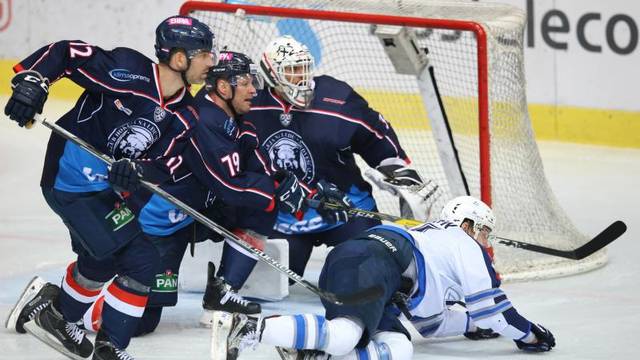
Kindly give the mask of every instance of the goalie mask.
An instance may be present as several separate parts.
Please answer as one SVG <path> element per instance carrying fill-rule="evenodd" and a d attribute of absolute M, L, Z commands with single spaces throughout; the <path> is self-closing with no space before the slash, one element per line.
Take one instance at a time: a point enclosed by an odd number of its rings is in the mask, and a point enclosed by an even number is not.
<path fill-rule="evenodd" d="M 270 43 L 262 55 L 260 62 L 260 72 L 267 84 L 278 92 L 285 100 L 291 104 L 301 108 L 305 108 L 309 106 L 313 97 L 314 84 L 313 81 L 314 59 L 307 47 L 290 36 L 284 36 L 278 38 Z"/>
<path fill-rule="evenodd" d="M 474 225 L 473 229 L 476 234 L 486 226 L 490 230 L 494 230 L 496 221 L 492 210 L 485 203 L 480 200 L 470 196 L 461 196 L 455 198 L 447 203 L 443 208 L 441 215 L 441 219 L 454 223 L 459 226 L 462 224 L 465 219 L 473 220 Z"/>

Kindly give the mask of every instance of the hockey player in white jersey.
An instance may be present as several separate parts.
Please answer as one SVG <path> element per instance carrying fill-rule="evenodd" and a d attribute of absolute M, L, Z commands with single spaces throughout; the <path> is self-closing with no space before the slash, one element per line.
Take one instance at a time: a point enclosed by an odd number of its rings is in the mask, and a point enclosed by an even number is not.
<path fill-rule="evenodd" d="M 519 314 L 500 286 L 488 254 L 479 243 L 486 239 L 495 225 L 495 219 L 490 207 L 473 197 L 461 197 L 453 200 L 445 206 L 441 220 L 416 227 L 408 231 L 394 226 L 382 225 L 371 228 L 358 236 L 335 247 L 328 256 L 320 277 L 319 287 L 335 293 L 348 294 L 363 288 L 378 285 L 385 289 L 383 296 L 377 300 L 355 306 L 339 306 L 323 301 L 327 315 L 306 314 L 274 316 L 263 318 L 254 318 L 239 314 L 216 313 L 214 320 L 214 337 L 218 359 L 235 359 L 240 351 L 259 342 L 276 346 L 283 359 L 412 359 L 413 349 L 408 332 L 399 320 L 402 312 L 423 337 L 440 337 L 464 334 L 474 326 L 492 330 L 513 340 L 519 349 L 529 352 L 547 352 L 556 345 L 554 336 L 544 327 L 528 320 Z M 447 306 L 447 300 L 453 297 L 463 299 L 468 311 L 458 311 Z"/>

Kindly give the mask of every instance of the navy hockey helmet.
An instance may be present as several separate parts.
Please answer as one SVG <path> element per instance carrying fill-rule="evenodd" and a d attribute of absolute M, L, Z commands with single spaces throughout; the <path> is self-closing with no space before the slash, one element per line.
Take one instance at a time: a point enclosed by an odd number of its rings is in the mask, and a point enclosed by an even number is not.
<path fill-rule="evenodd" d="M 171 16 L 158 25 L 156 29 L 156 40 L 155 49 L 157 58 L 162 62 L 168 61 L 172 50 L 176 48 L 183 49 L 189 59 L 203 51 L 216 53 L 215 37 L 209 26 L 192 17 L 186 16 Z"/>
<path fill-rule="evenodd" d="M 258 66 L 245 54 L 237 52 L 223 50 L 219 56 L 217 65 L 213 66 L 209 71 L 206 80 L 206 85 L 209 87 L 214 87 L 218 79 L 225 79 L 235 88 L 238 84 L 238 79 L 245 78 L 251 82 L 256 89 L 263 89 L 262 77 L 258 75 Z"/>

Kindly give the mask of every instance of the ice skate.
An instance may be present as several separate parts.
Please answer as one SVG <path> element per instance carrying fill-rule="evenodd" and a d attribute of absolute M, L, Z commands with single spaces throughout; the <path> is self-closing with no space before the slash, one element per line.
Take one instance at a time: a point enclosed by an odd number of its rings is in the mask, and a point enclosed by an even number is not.
<path fill-rule="evenodd" d="M 58 286 L 47 282 L 38 276 L 35 276 L 26 287 L 11 311 L 5 323 L 5 327 L 10 330 L 14 330 L 19 333 L 26 333 L 23 326 L 25 322 L 32 320 L 36 314 L 50 303 L 58 296 L 60 289 Z"/>
<path fill-rule="evenodd" d="M 236 360 L 242 350 L 249 348 L 256 348 L 259 342 L 262 330 L 262 320 L 259 316 L 255 317 L 244 314 L 232 314 L 221 311 L 215 311 L 213 317 L 211 345 L 211 359 L 216 360 Z"/>
<path fill-rule="evenodd" d="M 214 311 L 224 311 L 230 313 L 241 313 L 251 315 L 259 314 L 261 310 L 260 304 L 246 300 L 240 295 L 228 284 L 221 278 L 215 277 L 215 267 L 213 263 L 209 262 L 208 269 L 208 278 L 207 285 L 203 299 L 203 306 L 204 312 L 199 322 L 206 327 L 211 327 Z"/>
<path fill-rule="evenodd" d="M 93 345 L 87 338 L 85 330 L 81 329 L 75 323 L 67 322 L 53 305 L 54 304 L 50 304 L 35 315 L 34 319 L 24 324 L 24 328 L 30 333 L 40 340 L 54 349 L 72 359 L 81 360 L 89 357 L 93 351 Z"/>

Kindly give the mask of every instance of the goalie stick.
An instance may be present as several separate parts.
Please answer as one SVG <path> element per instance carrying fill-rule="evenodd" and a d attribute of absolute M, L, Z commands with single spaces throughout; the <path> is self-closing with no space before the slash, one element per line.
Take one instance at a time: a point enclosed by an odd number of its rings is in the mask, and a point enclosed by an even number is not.
<path fill-rule="evenodd" d="M 563 250 L 551 248 L 497 236 L 492 236 L 495 242 L 502 245 L 564 258 L 576 260 L 580 260 L 587 257 L 601 249 L 621 236 L 627 229 L 626 225 L 623 221 L 617 220 L 611 224 L 600 233 L 592 239 L 578 248 L 570 250 Z M 346 209 L 349 216 L 354 216 L 370 218 L 392 222 L 405 227 L 414 227 L 423 223 L 414 219 L 408 219 L 388 214 L 354 208 Z M 323 207 L 333 210 L 339 210 L 344 209 L 342 205 L 324 202 Z"/>
<path fill-rule="evenodd" d="M 140 182 L 144 188 L 162 197 L 183 211 L 197 221 L 220 235 L 232 240 L 237 244 L 257 257 L 259 260 L 284 274 L 297 283 L 324 299 L 337 305 L 351 305 L 369 302 L 378 298 L 383 295 L 383 289 L 379 286 L 374 286 L 355 293 L 347 294 L 338 294 L 326 291 L 311 283 L 291 270 L 270 257 L 262 251 L 252 246 L 239 238 L 233 233 L 190 207 L 158 186 L 143 180 Z M 56 124 L 47 121 L 45 117 L 37 113 L 34 120 L 41 123 L 48 128 L 60 136 L 74 143 L 111 166 L 114 160 L 107 155 L 102 153 L 96 149 L 90 144 Z"/>

